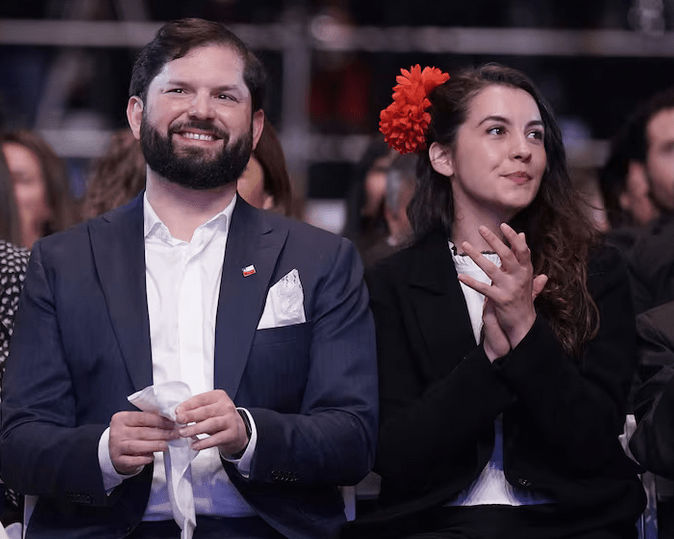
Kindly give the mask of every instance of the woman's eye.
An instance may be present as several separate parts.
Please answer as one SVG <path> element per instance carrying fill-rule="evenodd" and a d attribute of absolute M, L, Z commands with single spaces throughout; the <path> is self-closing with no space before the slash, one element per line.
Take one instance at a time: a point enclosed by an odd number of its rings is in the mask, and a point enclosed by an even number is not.
<path fill-rule="evenodd" d="M 488 135 L 489 134 L 500 135 L 505 133 L 505 129 L 501 126 L 495 126 L 487 130 Z"/>
<path fill-rule="evenodd" d="M 543 140 L 544 136 L 544 135 L 543 131 L 539 130 L 533 130 L 535 131 L 531 131 L 528 135 L 529 137 L 538 140 Z"/>

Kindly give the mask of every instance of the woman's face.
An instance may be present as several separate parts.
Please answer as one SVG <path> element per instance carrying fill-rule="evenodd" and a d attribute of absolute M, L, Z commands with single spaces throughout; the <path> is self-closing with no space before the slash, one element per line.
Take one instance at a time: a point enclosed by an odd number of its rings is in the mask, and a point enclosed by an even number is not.
<path fill-rule="evenodd" d="M 450 177 L 455 207 L 455 217 L 460 219 L 463 214 L 483 215 L 487 213 L 505 223 L 531 203 L 537 194 L 546 166 L 546 154 L 544 146 L 544 127 L 537 104 L 529 93 L 519 88 L 501 85 L 491 85 L 478 92 L 470 103 L 466 120 L 459 128 L 456 141 L 451 151 L 445 153 L 445 168 L 438 171 Z"/>
<path fill-rule="evenodd" d="M 51 218 L 51 212 L 47 200 L 47 189 L 38 158 L 31 150 L 17 143 L 10 142 L 3 144 L 3 149 L 12 180 L 21 223 L 23 243 L 27 248 L 33 243 L 25 239 L 36 235 L 40 238 L 45 223 Z"/>

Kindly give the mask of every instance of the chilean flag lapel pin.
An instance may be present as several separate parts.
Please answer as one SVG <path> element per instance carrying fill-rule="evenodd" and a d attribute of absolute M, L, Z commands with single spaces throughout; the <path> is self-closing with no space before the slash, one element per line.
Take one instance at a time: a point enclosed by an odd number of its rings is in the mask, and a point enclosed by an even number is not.
<path fill-rule="evenodd" d="M 242 273 L 244 277 L 248 277 L 255 274 L 256 272 L 255 266 L 251 264 L 244 268 L 242 268 Z"/>

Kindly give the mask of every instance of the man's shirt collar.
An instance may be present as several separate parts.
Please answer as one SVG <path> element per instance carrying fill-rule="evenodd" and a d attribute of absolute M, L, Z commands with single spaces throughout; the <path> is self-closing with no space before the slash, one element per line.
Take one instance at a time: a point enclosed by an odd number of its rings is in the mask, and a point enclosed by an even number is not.
<path fill-rule="evenodd" d="M 145 191 L 143 198 L 144 230 L 144 239 L 156 238 L 171 244 L 183 243 L 172 236 L 169 230 L 156 213 L 149 202 Z M 227 234 L 238 195 L 235 193 L 227 207 L 197 228 L 193 236 L 193 240 L 198 235 L 200 230 L 215 232 L 217 229 Z"/>

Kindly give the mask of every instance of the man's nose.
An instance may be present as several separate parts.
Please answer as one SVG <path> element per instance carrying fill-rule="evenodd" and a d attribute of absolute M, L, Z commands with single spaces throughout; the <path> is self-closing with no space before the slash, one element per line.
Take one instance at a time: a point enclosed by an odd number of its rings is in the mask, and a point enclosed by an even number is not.
<path fill-rule="evenodd" d="M 213 118 L 214 114 L 213 99 L 208 95 L 197 93 L 192 100 L 189 112 L 189 115 L 194 118 Z"/>

